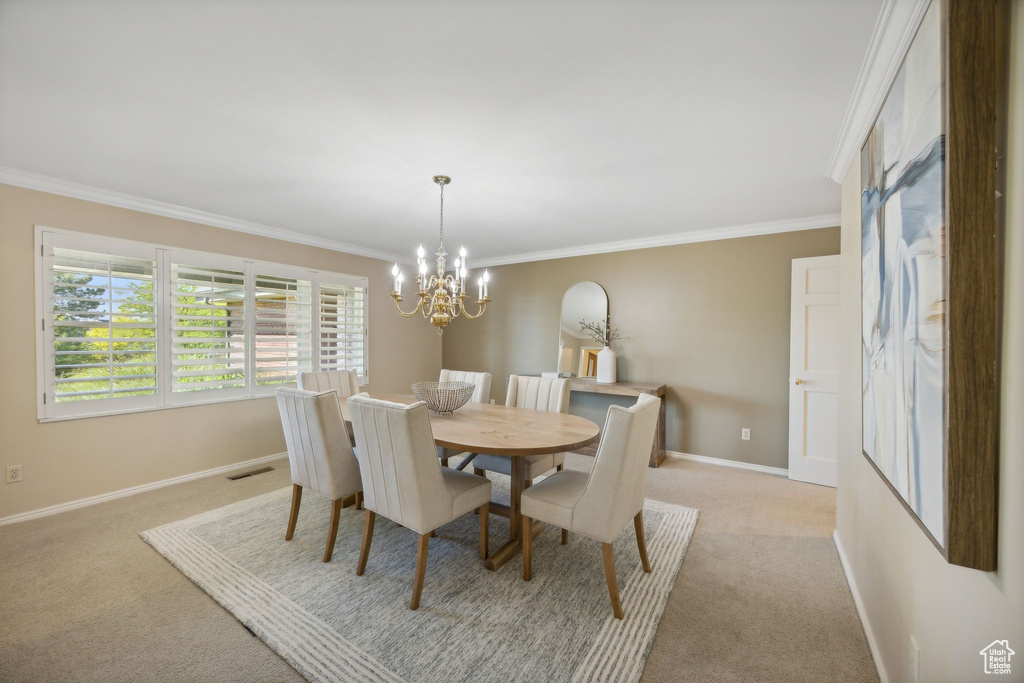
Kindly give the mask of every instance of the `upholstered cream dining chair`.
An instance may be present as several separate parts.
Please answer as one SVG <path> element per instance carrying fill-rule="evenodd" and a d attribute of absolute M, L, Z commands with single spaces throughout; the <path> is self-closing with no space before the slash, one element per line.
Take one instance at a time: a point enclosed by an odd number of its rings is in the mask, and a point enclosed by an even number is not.
<path fill-rule="evenodd" d="M 570 395 L 570 385 L 568 379 L 510 375 L 505 406 L 554 412 L 567 413 Z M 552 469 L 562 470 L 564 460 L 564 453 L 526 456 L 526 476 L 528 483 L 538 476 Z M 475 474 L 482 475 L 487 470 L 511 476 L 511 459 L 507 456 L 480 454 L 472 462 Z"/>
<path fill-rule="evenodd" d="M 431 531 L 476 509 L 480 518 L 480 559 L 487 559 L 489 505 L 492 485 L 487 479 L 463 472 L 441 467 L 437 458 L 426 405 L 422 402 L 406 405 L 371 398 L 365 393 L 348 399 L 364 493 L 365 521 L 362 545 L 356 575 L 362 575 L 366 569 L 376 514 L 381 515 L 419 534 L 415 575 L 410 610 L 418 609 L 424 579 Z"/>
<path fill-rule="evenodd" d="M 655 436 L 660 408 L 660 398 L 648 395 L 640 395 L 636 404 L 630 408 L 614 405 L 609 407 L 600 443 L 591 473 L 568 470 L 561 471 L 523 491 L 521 500 L 523 539 L 523 579 L 529 581 L 532 575 L 532 546 L 531 529 L 532 519 L 562 527 L 564 533 L 570 531 L 602 542 L 604 565 L 607 585 L 615 617 L 621 620 L 623 615 L 619 598 L 614 566 L 613 543 L 623 528 L 633 519 L 643 571 L 651 572 L 644 539 L 642 513 L 648 461 Z"/>
<path fill-rule="evenodd" d="M 331 371 L 305 372 L 299 373 L 297 383 L 299 389 L 317 392 L 335 391 L 340 400 L 359 393 L 357 372 L 350 370 L 333 370 Z"/>
<path fill-rule="evenodd" d="M 480 372 L 455 371 L 446 369 L 441 369 L 439 378 L 439 382 L 464 382 L 473 384 L 475 388 L 470 402 L 487 404 L 490 400 L 490 390 L 492 377 L 491 373 Z M 449 463 L 449 458 L 462 456 L 468 457 L 467 453 L 457 453 L 453 450 L 438 447 L 437 451 L 443 465 L 447 467 Z"/>
<path fill-rule="evenodd" d="M 350 442 L 336 391 L 317 392 L 281 387 L 275 392 L 285 436 L 293 485 L 291 508 L 285 540 L 291 540 L 295 530 L 303 489 L 307 487 L 332 499 L 330 526 L 323 561 L 328 563 L 332 556 L 338 528 L 341 509 L 351 501 L 360 506 L 362 486 L 358 463 Z"/>
<path fill-rule="evenodd" d="M 478 372 L 456 371 L 445 369 L 441 369 L 439 379 L 440 382 L 464 382 L 473 384 L 476 388 L 469 402 L 482 403 L 489 403 L 492 374 L 485 372 Z"/>

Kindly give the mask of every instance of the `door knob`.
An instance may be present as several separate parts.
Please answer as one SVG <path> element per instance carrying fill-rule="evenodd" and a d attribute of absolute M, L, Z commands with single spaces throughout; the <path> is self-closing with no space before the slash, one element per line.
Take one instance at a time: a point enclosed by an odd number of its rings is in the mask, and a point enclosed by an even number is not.
<path fill-rule="evenodd" d="M 796 385 L 800 385 L 804 383 L 803 379 L 797 378 L 794 380 L 794 384 Z"/>

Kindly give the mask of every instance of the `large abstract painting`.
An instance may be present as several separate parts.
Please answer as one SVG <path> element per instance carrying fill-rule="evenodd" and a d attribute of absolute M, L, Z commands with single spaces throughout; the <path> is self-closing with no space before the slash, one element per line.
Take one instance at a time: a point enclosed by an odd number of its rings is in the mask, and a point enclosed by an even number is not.
<path fill-rule="evenodd" d="M 945 541 L 946 336 L 946 254 L 944 77 L 940 2 L 931 3 L 861 153 L 862 221 L 862 442 L 864 452 L 940 547 Z"/>

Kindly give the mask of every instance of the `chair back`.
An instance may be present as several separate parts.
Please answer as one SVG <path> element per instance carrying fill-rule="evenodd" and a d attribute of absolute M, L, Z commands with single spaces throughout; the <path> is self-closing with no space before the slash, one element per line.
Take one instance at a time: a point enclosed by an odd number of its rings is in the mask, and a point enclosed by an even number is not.
<path fill-rule="evenodd" d="M 628 408 L 616 405 L 609 407 L 593 469 L 585 491 L 574 508 L 573 517 L 574 527 L 582 534 L 611 542 L 643 507 L 647 469 L 656 431 L 660 409 L 659 397 L 644 394 L 639 396 L 636 404 Z"/>
<path fill-rule="evenodd" d="M 335 500 L 351 495 L 362 489 L 358 462 L 352 448 L 337 395 L 334 391 L 320 393 L 284 387 L 279 387 L 275 393 L 286 441 L 293 483 L 315 490 Z"/>
<path fill-rule="evenodd" d="M 506 400 L 506 406 L 554 412 L 567 413 L 568 409 L 570 393 L 570 385 L 568 380 L 564 378 L 548 378 L 529 376 L 510 375 Z"/>
<path fill-rule="evenodd" d="M 348 398 L 348 402 L 363 486 L 364 504 L 366 508 L 420 533 L 425 533 L 450 520 L 453 501 L 444 482 L 435 448 L 426 405 L 423 401 L 407 405 L 371 398 L 365 393 Z"/>
<path fill-rule="evenodd" d="M 491 373 L 482 372 L 475 372 L 457 371 L 442 369 L 440 372 L 439 382 L 467 382 L 475 385 L 475 389 L 470 401 L 476 403 L 489 403 L 490 399 L 490 390 L 492 377 Z"/>
<path fill-rule="evenodd" d="M 297 383 L 299 389 L 317 392 L 335 391 L 340 400 L 359 393 L 357 373 L 351 370 L 334 370 L 332 371 L 307 372 L 299 373 Z"/>

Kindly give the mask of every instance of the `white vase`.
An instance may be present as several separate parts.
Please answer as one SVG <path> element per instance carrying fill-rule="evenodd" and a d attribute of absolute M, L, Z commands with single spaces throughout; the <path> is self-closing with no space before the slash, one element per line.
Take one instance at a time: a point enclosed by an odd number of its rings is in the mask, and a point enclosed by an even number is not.
<path fill-rule="evenodd" d="M 617 358 L 615 353 L 607 344 L 597 355 L 597 383 L 606 384 L 611 384 L 616 383 L 617 367 Z"/>

